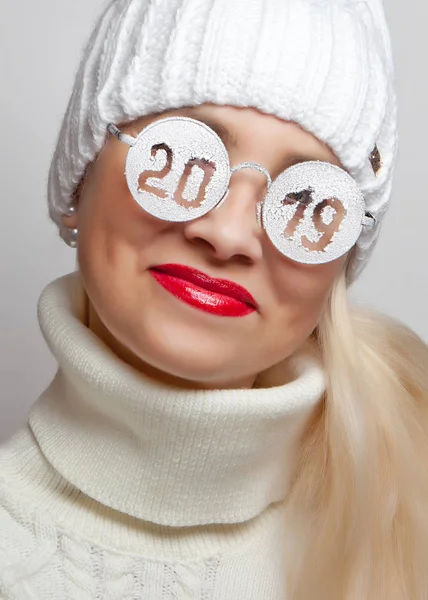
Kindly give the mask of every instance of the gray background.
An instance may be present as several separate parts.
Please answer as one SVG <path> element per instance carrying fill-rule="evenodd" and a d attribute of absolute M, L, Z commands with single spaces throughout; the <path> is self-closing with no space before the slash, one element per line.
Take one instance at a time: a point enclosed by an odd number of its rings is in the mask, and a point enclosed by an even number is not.
<path fill-rule="evenodd" d="M 29 408 L 49 382 L 55 371 L 55 363 L 40 333 L 36 315 L 36 306 L 41 290 L 49 281 L 75 269 L 75 252 L 62 242 L 47 215 L 45 192 L 48 167 L 62 116 L 65 110 L 83 45 L 104 2 L 100 0 L 55 0 L 8 2 L 0 0 L 0 105 L 1 123 L 0 168 L 1 178 L 0 333 L 0 441 L 8 437 L 26 420 Z M 353 298 L 394 316 L 408 324 L 428 342 L 428 320 L 426 316 L 428 281 L 426 262 L 428 255 L 426 169 L 426 150 L 428 90 L 424 68 L 428 47 L 426 28 L 428 9 L 425 3 L 415 0 L 408 2 L 386 0 L 386 12 L 391 31 L 397 74 L 400 111 L 400 149 L 391 206 L 386 216 L 378 245 L 365 272 L 350 291 Z"/>

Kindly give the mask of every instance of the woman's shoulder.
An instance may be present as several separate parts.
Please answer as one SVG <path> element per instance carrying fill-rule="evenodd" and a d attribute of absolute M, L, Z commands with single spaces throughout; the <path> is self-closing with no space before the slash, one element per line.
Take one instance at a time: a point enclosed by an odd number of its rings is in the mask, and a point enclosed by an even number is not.
<path fill-rule="evenodd" d="M 0 472 L 0 599 L 11 597 L 15 598 L 28 597 L 20 594 L 21 587 L 25 587 L 29 579 L 51 562 L 56 552 L 56 530 L 46 515 L 42 515 L 32 510 L 31 504 L 28 499 L 23 500 L 10 475 L 7 470 L 3 469 Z"/>
<path fill-rule="evenodd" d="M 22 427 L 0 444 L 0 600 L 11 598 L 27 598 L 29 593 L 25 591 L 30 580 L 48 564 L 53 561 L 57 550 L 57 532 L 48 512 L 35 505 L 33 491 L 29 486 L 22 468 L 32 450 L 29 440 L 31 433 L 27 427 Z M 35 479 L 38 473 L 34 473 Z"/>

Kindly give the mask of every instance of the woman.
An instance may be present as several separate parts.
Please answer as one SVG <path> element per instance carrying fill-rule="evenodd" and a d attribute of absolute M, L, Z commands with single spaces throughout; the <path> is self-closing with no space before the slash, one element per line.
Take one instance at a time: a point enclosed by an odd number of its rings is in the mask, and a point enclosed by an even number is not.
<path fill-rule="evenodd" d="M 86 48 L 52 162 L 49 185 L 49 213 L 67 244 L 77 248 L 77 270 L 50 283 L 42 292 L 37 309 L 42 332 L 59 365 L 55 378 L 31 408 L 28 423 L 0 448 L 0 597 L 4 599 L 264 599 L 425 599 L 428 590 L 427 453 L 428 348 L 413 331 L 388 317 L 350 306 L 346 291 L 363 269 L 374 246 L 389 198 L 397 146 L 394 76 L 387 24 L 379 0 L 227 0 L 116 0 L 107 6 Z"/>

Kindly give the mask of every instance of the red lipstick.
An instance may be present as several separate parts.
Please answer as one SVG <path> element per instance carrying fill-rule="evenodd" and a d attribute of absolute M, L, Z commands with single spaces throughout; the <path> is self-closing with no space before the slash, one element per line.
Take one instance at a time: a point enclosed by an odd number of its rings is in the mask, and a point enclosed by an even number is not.
<path fill-rule="evenodd" d="M 196 308 L 216 315 L 236 317 L 248 315 L 257 309 L 257 303 L 251 294 L 243 287 L 233 282 L 223 279 L 215 279 L 200 271 L 185 265 L 175 264 L 165 264 L 152 267 L 149 271 L 159 284 L 179 299 Z"/>

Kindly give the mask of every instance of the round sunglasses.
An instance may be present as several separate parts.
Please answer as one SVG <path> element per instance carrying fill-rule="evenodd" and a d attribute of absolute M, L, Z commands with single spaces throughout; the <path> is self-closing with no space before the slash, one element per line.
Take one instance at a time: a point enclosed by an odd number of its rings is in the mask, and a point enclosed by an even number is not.
<path fill-rule="evenodd" d="M 267 191 L 265 197 L 257 203 L 257 220 L 276 249 L 289 259 L 308 264 L 321 264 L 337 259 L 353 247 L 363 228 L 372 228 L 376 221 L 372 214 L 365 211 L 364 197 L 356 182 L 344 169 L 325 161 L 305 161 L 287 168 L 273 181 L 267 169 L 258 163 L 246 162 L 231 167 L 227 149 L 218 134 L 205 123 L 186 117 L 168 117 L 153 122 L 143 129 L 136 138 L 122 132 L 112 122 L 107 125 L 108 132 L 130 147 L 126 159 L 125 176 L 130 192 L 135 200 L 146 212 L 159 219 L 174 222 L 185 222 L 199 218 L 221 205 L 227 198 L 231 178 L 234 172 L 246 168 L 253 168 L 264 174 L 267 180 Z"/>

